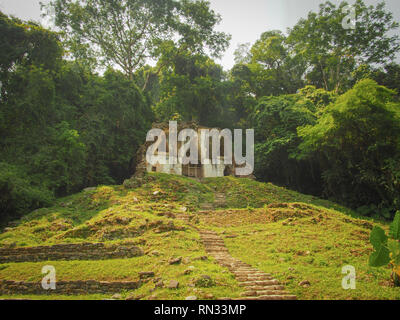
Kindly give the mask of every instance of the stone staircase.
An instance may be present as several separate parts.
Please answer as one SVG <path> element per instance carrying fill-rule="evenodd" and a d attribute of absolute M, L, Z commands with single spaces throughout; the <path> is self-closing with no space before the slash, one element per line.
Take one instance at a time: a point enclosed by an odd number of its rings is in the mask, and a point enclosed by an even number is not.
<path fill-rule="evenodd" d="M 226 203 L 226 197 L 224 193 L 215 193 L 214 196 L 214 201 L 211 203 L 204 203 L 200 205 L 200 209 L 206 211 L 215 210 L 213 209 L 221 208 L 225 208 L 227 204 Z"/>
<path fill-rule="evenodd" d="M 222 208 L 226 207 L 226 197 L 224 193 L 217 193 L 215 194 L 214 207 L 217 208 Z"/>
<path fill-rule="evenodd" d="M 217 233 L 212 231 L 200 230 L 200 235 L 206 249 L 207 253 L 214 257 L 219 264 L 229 269 L 234 275 L 240 286 L 244 287 L 245 291 L 238 300 L 297 300 L 296 296 L 290 294 L 284 290 L 285 288 L 280 284 L 278 280 L 272 278 L 270 274 L 265 273 L 239 260 L 232 257 L 225 245 L 223 240 Z"/>
<path fill-rule="evenodd" d="M 225 245 L 224 241 L 215 231 L 199 230 L 195 225 L 190 225 L 194 228 L 198 230 L 202 241 L 208 254 L 214 257 L 219 264 L 228 268 L 230 272 L 234 274 L 235 278 L 245 290 L 238 300 L 297 300 L 297 297 L 285 291 L 285 287 L 281 284 L 269 274 L 263 272 L 231 256 Z M 224 193 L 215 193 L 215 199 L 213 203 L 206 203 L 202 204 L 200 209 L 199 214 L 205 214 L 213 209 L 226 207 L 226 197 Z M 190 220 L 188 214 L 176 214 L 176 218 L 190 224 Z"/>

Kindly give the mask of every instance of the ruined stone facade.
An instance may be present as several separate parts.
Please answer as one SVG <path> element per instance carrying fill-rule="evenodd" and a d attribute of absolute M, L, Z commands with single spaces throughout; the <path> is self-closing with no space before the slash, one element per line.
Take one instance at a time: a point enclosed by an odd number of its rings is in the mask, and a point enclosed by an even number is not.
<path fill-rule="evenodd" d="M 147 142 L 139 148 L 136 158 L 137 158 L 137 165 L 135 173 L 136 177 L 141 176 L 147 172 L 156 172 L 179 175 L 196 178 L 201 178 L 220 177 L 234 175 L 235 164 L 233 159 L 233 164 L 225 164 L 223 155 L 224 143 L 222 138 L 221 145 L 221 152 L 222 156 L 219 157 L 220 163 L 218 164 L 201 164 L 199 158 L 199 164 L 194 164 L 182 165 L 181 163 L 173 164 L 158 163 L 154 166 L 146 161 L 146 153 L 148 149 L 155 142 Z M 192 129 L 197 132 L 200 138 L 200 130 L 205 129 L 211 130 L 211 128 L 203 127 L 194 122 L 178 123 L 178 132 L 184 129 Z M 167 140 L 167 145 L 169 145 L 169 123 L 154 123 L 153 128 L 164 130 Z M 198 154 L 200 155 L 205 152 L 199 144 Z M 178 151 L 182 144 L 182 143 L 178 141 Z M 166 159 L 169 159 L 168 150 L 165 155 Z"/>

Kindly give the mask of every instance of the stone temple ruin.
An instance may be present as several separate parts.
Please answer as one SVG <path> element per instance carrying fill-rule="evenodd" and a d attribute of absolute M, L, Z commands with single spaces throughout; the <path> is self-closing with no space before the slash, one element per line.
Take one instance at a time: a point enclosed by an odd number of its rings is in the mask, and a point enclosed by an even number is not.
<path fill-rule="evenodd" d="M 201 163 L 200 158 L 201 154 L 205 154 L 204 146 L 199 143 L 198 148 L 198 164 L 190 164 L 185 165 L 180 163 L 170 164 L 167 160 L 167 164 L 157 162 L 155 165 L 150 163 L 146 160 L 146 153 L 149 147 L 154 144 L 154 141 L 146 143 L 140 147 L 136 156 L 137 164 L 135 176 L 140 176 L 147 172 L 155 172 L 178 175 L 200 179 L 203 178 L 222 177 L 227 176 L 235 176 L 235 168 L 239 167 L 235 162 L 234 158 L 231 165 L 224 163 L 224 151 L 225 153 L 224 139 L 220 137 L 219 147 L 220 149 L 219 164 L 207 163 L 205 164 Z M 153 128 L 161 129 L 166 134 L 166 151 L 163 155 L 168 161 L 169 157 L 169 132 L 170 128 L 168 123 L 153 123 Z M 179 123 L 177 127 L 179 133 L 182 129 L 193 129 L 198 135 L 200 138 L 200 130 L 205 129 L 211 130 L 211 128 L 200 126 L 194 122 L 188 122 L 184 123 Z M 211 154 L 213 140 L 210 138 L 208 146 L 210 156 Z M 177 145 L 179 151 L 183 143 L 178 141 Z M 160 156 L 160 151 L 156 153 Z M 247 178 L 253 178 L 253 177 L 247 176 Z"/>

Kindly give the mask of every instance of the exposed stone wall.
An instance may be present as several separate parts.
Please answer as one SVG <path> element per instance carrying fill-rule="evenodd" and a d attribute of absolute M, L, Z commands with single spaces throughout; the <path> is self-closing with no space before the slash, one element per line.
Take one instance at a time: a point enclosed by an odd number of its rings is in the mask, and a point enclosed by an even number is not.
<path fill-rule="evenodd" d="M 147 172 L 152 172 L 153 167 L 147 163 L 146 158 L 146 154 L 148 147 L 152 145 L 155 142 L 145 142 L 139 149 L 136 155 L 137 163 L 134 178 L 141 178 Z M 179 164 L 175 165 L 168 165 L 163 164 L 156 167 L 157 172 L 168 173 L 173 174 L 182 175 L 182 165 Z M 226 167 L 225 165 L 221 165 L 217 168 L 211 165 L 204 169 L 204 177 L 213 177 L 224 176 L 224 170 Z M 177 131 L 179 132 L 184 129 L 190 128 L 198 132 L 199 129 L 208 129 L 205 127 L 201 127 L 195 122 L 182 122 L 178 124 Z M 165 122 L 166 123 L 154 123 L 151 127 L 163 130 L 167 136 L 168 140 L 169 128 L 169 123 Z M 199 154 L 204 151 L 199 150 Z"/>
<path fill-rule="evenodd" d="M 56 282 L 56 290 L 46 290 L 42 288 L 41 282 L 30 282 L 6 280 L 0 280 L 0 295 L 23 294 L 48 295 L 52 294 L 63 295 L 97 294 L 119 293 L 124 290 L 137 290 L 142 284 L 141 280 L 128 282 L 110 282 L 90 280 L 84 281 L 79 280 L 77 281 L 60 281 Z"/>
<path fill-rule="evenodd" d="M 35 262 L 53 260 L 99 260 L 123 258 L 129 258 L 143 255 L 144 253 L 142 249 L 136 246 L 110 245 L 105 246 L 103 243 L 84 243 L 80 244 L 62 244 L 50 246 L 44 246 L 8 249 L 0 249 L 0 263 L 17 262 Z"/>

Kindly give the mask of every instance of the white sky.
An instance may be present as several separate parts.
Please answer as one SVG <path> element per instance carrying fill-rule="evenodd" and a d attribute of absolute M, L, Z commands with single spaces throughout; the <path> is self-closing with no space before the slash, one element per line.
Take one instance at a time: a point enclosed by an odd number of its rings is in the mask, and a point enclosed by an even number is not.
<path fill-rule="evenodd" d="M 262 33 L 268 30 L 278 29 L 284 31 L 293 26 L 301 17 L 305 17 L 310 10 L 317 11 L 320 3 L 325 2 L 324 0 L 209 0 L 213 9 L 222 16 L 222 22 L 216 29 L 226 32 L 232 35 L 231 45 L 223 57 L 218 63 L 221 63 L 225 69 L 230 69 L 234 63 L 234 57 L 233 53 L 239 44 L 248 42 L 253 43 L 259 38 Z M 0 10 L 7 14 L 12 14 L 24 20 L 31 19 L 40 21 L 40 0 L 0 0 Z M 386 0 L 387 8 L 394 13 L 395 20 L 400 22 L 400 0 Z M 381 1 L 373 0 L 363 0 L 368 4 L 375 4 Z M 335 0 L 330 0 L 334 3 L 341 1 Z M 347 0 L 351 4 L 355 0 Z M 48 2 L 48 0 L 42 0 L 42 2 Z"/>

